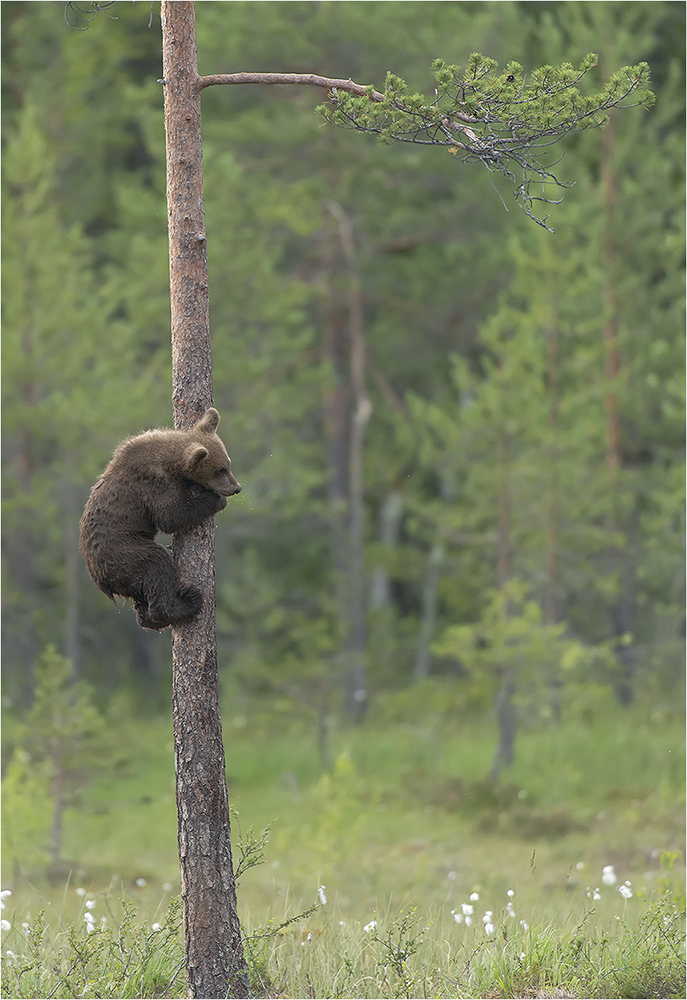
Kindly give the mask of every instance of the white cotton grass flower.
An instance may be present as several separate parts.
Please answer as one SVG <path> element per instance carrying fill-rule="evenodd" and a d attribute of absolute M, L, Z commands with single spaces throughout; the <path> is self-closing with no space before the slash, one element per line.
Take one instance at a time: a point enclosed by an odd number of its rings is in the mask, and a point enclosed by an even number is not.
<path fill-rule="evenodd" d="M 489 910 L 485 912 L 485 913 L 482 919 L 484 926 L 484 930 L 487 937 L 494 935 L 495 927 L 492 921 L 493 912 Z"/>
<path fill-rule="evenodd" d="M 146 878 L 140 877 L 135 880 L 135 885 L 140 888 L 146 886 L 147 882 Z"/>
<path fill-rule="evenodd" d="M 0 929 L 4 931 L 9 931 L 12 925 L 9 920 L 2 918 L 4 919 L 0 919 Z"/>
<path fill-rule="evenodd" d="M 327 899 L 325 892 L 325 886 L 321 884 L 318 888 L 318 895 L 321 905 L 326 905 Z"/>
<path fill-rule="evenodd" d="M 23 922 L 21 926 L 25 934 L 29 934 L 30 932 L 30 924 L 27 922 Z"/>
<path fill-rule="evenodd" d="M 90 934 L 95 929 L 94 926 L 95 922 L 93 917 L 91 913 L 87 912 L 84 916 L 84 920 L 86 924 L 86 931 Z"/>
<path fill-rule="evenodd" d="M 506 905 L 506 911 L 509 917 L 514 918 L 516 915 L 511 901 L 509 900 Z"/>
<path fill-rule="evenodd" d="M 596 901 L 601 899 L 600 889 L 597 887 L 593 890 L 588 886 L 586 894 L 588 898 L 591 898 Z"/>
<path fill-rule="evenodd" d="M 12 890 L 4 890 L 0 892 L 0 909 L 5 909 L 5 904 L 4 899 L 12 895 Z"/>
<path fill-rule="evenodd" d="M 473 892 L 470 896 L 469 898 L 471 902 L 474 902 L 479 900 L 479 895 L 477 892 Z"/>
<path fill-rule="evenodd" d="M 529 930 L 529 925 L 526 921 L 522 920 L 520 920 L 520 927 L 521 925 L 523 931 L 525 932 Z"/>
<path fill-rule="evenodd" d="M 626 899 L 632 898 L 631 882 L 627 881 L 625 883 L 619 886 L 619 891 L 622 896 Z"/>
<path fill-rule="evenodd" d="M 86 900 L 85 903 L 85 908 L 88 910 L 93 910 L 97 904 L 96 900 Z"/>
<path fill-rule="evenodd" d="M 454 910 L 451 910 L 451 913 L 456 923 L 463 923 L 464 919 L 464 915 L 462 913 L 458 913 Z"/>
<path fill-rule="evenodd" d="M 82 897 L 86 895 L 86 889 L 82 887 L 78 887 L 74 890 L 78 896 Z"/>
<path fill-rule="evenodd" d="M 470 904 L 464 902 L 461 906 L 462 911 L 465 916 L 469 916 L 473 915 L 474 911 L 474 907 Z"/>
<path fill-rule="evenodd" d="M 508 889 L 507 892 L 507 896 L 510 898 L 514 897 L 515 893 L 514 890 L 510 889 Z"/>
<path fill-rule="evenodd" d="M 614 871 L 614 865 L 607 865 L 603 867 L 602 876 L 602 881 L 604 885 L 611 886 L 617 883 L 617 877 Z"/>
<path fill-rule="evenodd" d="M 158 922 L 156 922 L 151 925 L 151 929 L 154 931 L 158 931 L 162 928 L 162 924 Z"/>
<path fill-rule="evenodd" d="M 369 933 L 377 928 L 377 921 L 373 919 L 363 928 L 364 932 Z"/>

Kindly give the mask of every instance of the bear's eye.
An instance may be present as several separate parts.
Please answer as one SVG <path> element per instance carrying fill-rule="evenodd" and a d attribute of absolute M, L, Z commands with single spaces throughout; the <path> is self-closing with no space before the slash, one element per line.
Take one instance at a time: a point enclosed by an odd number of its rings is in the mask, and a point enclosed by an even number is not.
<path fill-rule="evenodd" d="M 227 468 L 221 468 L 215 473 L 216 477 L 218 477 L 229 474 L 229 469 Z"/>

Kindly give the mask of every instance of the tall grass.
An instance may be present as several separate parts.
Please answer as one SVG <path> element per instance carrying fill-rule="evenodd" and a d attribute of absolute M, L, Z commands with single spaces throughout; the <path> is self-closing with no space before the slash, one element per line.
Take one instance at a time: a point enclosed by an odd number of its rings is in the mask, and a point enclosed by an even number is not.
<path fill-rule="evenodd" d="M 244 921 L 245 945 L 254 997 L 370 998 L 425 997 L 684 997 L 684 913 L 667 878 L 650 900 L 610 898 L 598 905 L 569 910 L 555 922 L 529 923 L 527 910 L 513 910 L 518 891 L 497 911 L 484 909 L 480 900 L 473 899 L 471 925 L 444 911 L 389 906 L 364 924 L 325 902 L 316 912 L 272 922 L 256 928 Z M 11 998 L 88 997 L 182 997 L 185 992 L 178 901 L 173 900 L 160 922 L 141 920 L 130 902 L 105 897 L 97 905 L 109 915 L 71 922 L 49 919 L 42 910 L 31 922 L 5 921 L 1 996 Z M 84 916 L 92 912 L 84 900 Z"/>

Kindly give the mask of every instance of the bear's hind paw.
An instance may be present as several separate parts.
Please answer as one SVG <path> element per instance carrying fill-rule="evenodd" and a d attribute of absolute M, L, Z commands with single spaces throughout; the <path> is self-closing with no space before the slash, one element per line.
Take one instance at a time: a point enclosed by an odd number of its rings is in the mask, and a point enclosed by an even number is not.
<path fill-rule="evenodd" d="M 184 624 L 192 620 L 201 608 L 203 601 L 202 594 L 197 588 L 191 586 L 180 589 L 175 595 L 173 602 L 169 605 L 157 606 L 150 604 L 146 607 L 140 604 L 136 606 L 138 624 L 142 627 L 157 630 L 161 630 L 170 626 Z"/>

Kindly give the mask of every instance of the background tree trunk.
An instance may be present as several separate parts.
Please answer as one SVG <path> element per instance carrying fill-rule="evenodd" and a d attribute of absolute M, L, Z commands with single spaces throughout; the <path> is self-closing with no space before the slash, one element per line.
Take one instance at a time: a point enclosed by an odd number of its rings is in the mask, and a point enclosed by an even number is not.
<path fill-rule="evenodd" d="M 331 371 L 331 381 L 326 384 L 323 402 L 323 424 L 326 441 L 331 558 L 334 578 L 334 596 L 340 628 L 339 648 L 332 658 L 331 667 L 338 679 L 345 671 L 349 636 L 351 631 L 349 589 L 350 576 L 349 561 L 349 485 L 350 411 L 349 360 L 349 332 L 346 316 L 339 302 L 335 282 L 337 251 L 334 234 L 327 231 L 322 258 L 326 304 L 322 325 L 323 337 L 322 346 L 323 356 Z"/>
<path fill-rule="evenodd" d="M 442 567 L 445 557 L 445 547 L 443 541 L 438 541 L 433 544 L 428 557 L 427 566 L 422 592 L 422 602 L 421 623 L 418 637 L 413 675 L 417 679 L 429 677 L 431 662 L 431 644 L 434 637 L 435 626 L 439 604 L 439 583 Z"/>
<path fill-rule="evenodd" d="M 365 663 L 366 631 L 366 598 L 364 552 L 364 432 L 371 413 L 371 404 L 365 389 L 365 351 L 361 287 L 351 219 L 338 203 L 332 202 L 328 207 L 338 224 L 340 241 L 348 272 L 348 294 L 350 366 L 350 380 L 352 396 L 352 409 L 350 430 L 349 485 L 349 575 L 348 588 L 350 615 L 350 633 L 348 639 L 348 662 L 344 684 L 346 715 L 359 722 L 365 714 L 368 700 Z"/>
<path fill-rule="evenodd" d="M 611 494 L 609 529 L 614 533 L 621 531 L 628 541 L 624 547 L 615 544 L 610 551 L 608 561 L 611 568 L 617 572 L 620 585 L 619 592 L 611 608 L 612 628 L 618 639 L 614 647 L 622 669 L 615 683 L 616 698 L 625 706 L 633 700 L 633 680 L 635 657 L 633 646 L 624 642 L 624 636 L 634 633 L 636 617 L 636 609 L 633 597 L 636 592 L 635 552 L 630 537 L 631 525 L 621 516 L 623 483 L 622 438 L 618 394 L 618 383 L 623 367 L 620 342 L 620 327 L 615 285 L 618 269 L 615 236 L 615 209 L 617 198 L 617 181 L 615 171 L 615 138 L 614 121 L 611 115 L 603 133 L 602 146 L 601 179 L 605 213 L 605 226 L 603 252 L 606 266 L 606 273 L 604 294 L 607 314 L 603 330 L 604 356 L 604 374 L 607 385 L 604 401 L 606 420 L 606 458 Z M 638 518 L 635 500 L 630 520 L 633 524 Z"/>
<path fill-rule="evenodd" d="M 214 522 L 211 518 L 197 528 L 174 539 L 173 552 L 181 580 L 203 589 L 204 603 L 201 612 L 191 623 L 173 628 L 173 710 L 181 890 L 183 902 L 188 997 L 249 997 L 247 971 L 243 954 L 231 854 L 229 813 L 219 706 L 214 577 Z M 163 66 L 167 160 L 174 426 L 183 429 L 196 421 L 212 403 L 212 380 L 207 263 L 202 177 L 201 115 L 195 39 L 195 14 L 193 2 L 162 2 Z"/>
<path fill-rule="evenodd" d="M 499 498 L 499 521 L 497 541 L 497 584 L 499 591 L 503 591 L 509 579 L 511 550 L 511 493 L 510 440 L 504 427 L 500 432 L 498 443 L 498 461 L 501 483 Z M 505 667 L 501 674 L 501 682 L 495 706 L 499 732 L 499 740 L 492 763 L 490 775 L 493 782 L 498 780 L 502 768 L 510 765 L 513 759 L 517 725 L 517 721 L 513 699 L 516 692 L 516 687 L 512 671 Z M 504 614 L 511 613 L 507 607 Z"/>

